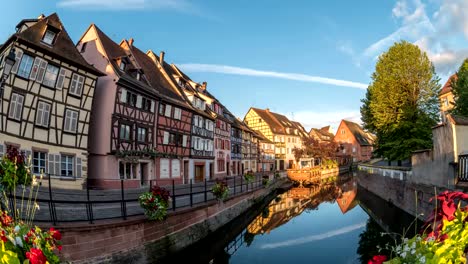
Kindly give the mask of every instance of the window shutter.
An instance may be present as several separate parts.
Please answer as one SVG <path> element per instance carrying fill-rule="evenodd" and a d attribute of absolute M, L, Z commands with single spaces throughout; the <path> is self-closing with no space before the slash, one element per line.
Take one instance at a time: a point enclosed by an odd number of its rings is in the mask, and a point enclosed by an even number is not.
<path fill-rule="evenodd" d="M 5 151 L 4 146 L 3 144 L 0 144 L 0 158 L 3 157 Z"/>
<path fill-rule="evenodd" d="M 167 159 L 160 159 L 160 178 L 169 178 L 169 160 Z"/>
<path fill-rule="evenodd" d="M 61 176 L 61 162 L 60 164 L 61 160 L 60 161 L 61 157 L 59 154 L 58 154 L 56 154 L 55 157 L 55 170 L 54 174 L 57 176 Z"/>
<path fill-rule="evenodd" d="M 166 117 L 171 117 L 171 105 L 166 105 L 165 114 Z"/>
<path fill-rule="evenodd" d="M 41 61 L 41 58 L 37 57 L 36 57 L 34 61 L 30 76 L 31 81 L 32 80 L 35 80 L 38 72 Z"/>
<path fill-rule="evenodd" d="M 47 61 L 41 59 L 40 67 L 39 68 L 37 74 L 36 81 L 40 83 L 42 82 L 44 77 L 47 66 Z"/>
<path fill-rule="evenodd" d="M 120 101 L 124 103 L 127 102 L 127 90 L 125 89 L 121 89 L 121 92 Z"/>
<path fill-rule="evenodd" d="M 169 140 L 169 132 L 164 131 L 163 145 L 164 144 L 168 144 Z"/>
<path fill-rule="evenodd" d="M 60 90 L 64 87 L 63 86 L 66 74 L 67 69 L 61 68 L 60 71 L 57 82 L 56 87 L 59 91 Z"/>
<path fill-rule="evenodd" d="M 48 171 L 46 171 L 50 174 L 54 174 L 55 170 L 55 165 L 54 161 L 55 159 L 53 154 L 48 154 Z"/>
<path fill-rule="evenodd" d="M 141 108 L 142 106 L 142 96 L 138 95 L 137 94 L 137 99 L 136 106 L 137 108 Z"/>
<path fill-rule="evenodd" d="M 183 139 L 182 146 L 185 147 L 187 146 L 187 135 L 183 135 Z"/>
<path fill-rule="evenodd" d="M 77 87 L 76 94 L 80 96 L 82 95 L 84 85 L 85 77 L 80 75 L 78 78 L 78 82 Z"/>
<path fill-rule="evenodd" d="M 18 101 L 17 99 L 16 109 L 15 116 L 16 114 L 15 118 L 18 120 L 21 120 L 22 109 L 23 107 L 24 97 L 18 95 L 17 97 Z"/>
<path fill-rule="evenodd" d="M 82 159 L 80 158 L 76 158 L 76 176 L 77 178 L 81 178 L 82 176 Z"/>
<path fill-rule="evenodd" d="M 150 110 L 153 114 L 155 110 L 155 103 L 152 99 L 151 101 L 151 105 Z"/>
<path fill-rule="evenodd" d="M 180 177 L 180 161 L 177 159 L 173 159 L 172 162 L 172 173 L 171 177 Z"/>
<path fill-rule="evenodd" d="M 29 158 L 32 164 L 32 151 L 30 150 L 25 150 L 25 157 L 27 162 L 29 160 Z"/>
<path fill-rule="evenodd" d="M 11 72 L 13 73 L 17 73 L 18 67 L 19 69 L 19 64 L 20 64 L 23 53 L 23 51 L 22 50 L 17 48 L 15 51 L 16 56 L 15 61 L 15 63 L 13 67 L 12 68 Z"/>

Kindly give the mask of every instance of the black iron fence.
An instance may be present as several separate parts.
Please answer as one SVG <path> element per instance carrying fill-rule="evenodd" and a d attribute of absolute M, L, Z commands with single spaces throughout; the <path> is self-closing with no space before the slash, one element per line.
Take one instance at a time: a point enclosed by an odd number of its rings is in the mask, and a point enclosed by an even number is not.
<path fill-rule="evenodd" d="M 34 205 L 40 209 L 36 211 L 34 218 L 36 222 L 51 222 L 55 225 L 59 222 L 70 222 L 87 221 L 92 224 L 95 220 L 116 219 L 126 219 L 131 216 L 136 216 L 145 214 L 139 204 L 138 198 L 142 193 L 151 189 L 151 186 L 158 185 L 157 181 L 153 180 L 142 182 L 144 187 L 131 189 L 125 187 L 125 180 L 120 180 L 120 189 L 116 190 L 95 190 L 88 188 L 84 190 L 74 190 L 54 188 L 52 178 L 47 176 L 48 187 L 34 187 L 32 197 L 36 197 Z M 172 184 L 161 186 L 168 190 L 171 198 L 168 210 L 173 211 L 180 208 L 188 208 L 217 199 L 210 191 L 217 180 L 206 180 L 194 183 L 191 179 L 188 184 L 177 184 L 173 179 Z M 273 177 L 257 173 L 252 181 L 246 181 L 243 176 L 233 176 L 222 179 L 229 186 L 229 197 L 236 196 L 251 191 L 263 188 L 268 178 L 273 179 Z M 10 209 L 16 212 L 24 209 L 22 201 L 27 200 L 31 191 L 30 187 L 24 189 L 20 187 L 13 193 L 8 194 Z"/>
<path fill-rule="evenodd" d="M 468 182 L 468 155 L 459 155 L 458 158 L 458 177 L 459 181 L 464 182 Z"/>

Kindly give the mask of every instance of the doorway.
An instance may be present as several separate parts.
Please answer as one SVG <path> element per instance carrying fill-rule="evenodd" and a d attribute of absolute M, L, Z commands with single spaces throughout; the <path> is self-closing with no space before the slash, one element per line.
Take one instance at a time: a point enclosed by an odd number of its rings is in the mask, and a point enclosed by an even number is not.
<path fill-rule="evenodd" d="M 200 182 L 204 180 L 204 174 L 205 166 L 203 165 L 195 165 L 195 182 Z"/>
<path fill-rule="evenodd" d="M 184 165 L 183 178 L 183 183 L 188 183 L 189 181 L 189 161 L 184 161 Z"/>
<path fill-rule="evenodd" d="M 149 183 L 149 179 L 148 174 L 149 176 L 148 169 L 148 163 L 140 163 L 139 169 L 140 181 L 141 186 L 147 186 Z"/>

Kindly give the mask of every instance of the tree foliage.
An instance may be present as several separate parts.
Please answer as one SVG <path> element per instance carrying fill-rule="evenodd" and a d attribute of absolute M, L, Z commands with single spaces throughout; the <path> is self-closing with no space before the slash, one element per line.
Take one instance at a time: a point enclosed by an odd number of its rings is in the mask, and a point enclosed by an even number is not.
<path fill-rule="evenodd" d="M 376 153 L 392 160 L 401 160 L 409 158 L 414 150 L 430 148 L 432 144 L 432 128 L 438 120 L 438 94 L 440 87 L 439 80 L 435 73 L 434 67 L 425 52 L 421 51 L 417 46 L 405 41 L 394 44 L 389 50 L 381 55 L 377 62 L 375 71 L 372 76 L 372 80 L 365 97 L 362 101 L 361 112 L 364 127 L 377 135 L 376 148 Z"/>
<path fill-rule="evenodd" d="M 452 88 L 452 92 L 454 96 L 454 107 L 451 112 L 456 115 L 468 116 L 468 59 L 466 59 L 460 67 L 457 73 L 457 80 L 452 79 L 451 84 Z"/>
<path fill-rule="evenodd" d="M 338 147 L 337 143 L 333 142 L 321 142 L 313 137 L 303 138 L 303 148 L 295 148 L 292 150 L 297 162 L 301 158 L 309 157 L 311 158 L 330 159 L 335 158 L 337 151 Z"/>

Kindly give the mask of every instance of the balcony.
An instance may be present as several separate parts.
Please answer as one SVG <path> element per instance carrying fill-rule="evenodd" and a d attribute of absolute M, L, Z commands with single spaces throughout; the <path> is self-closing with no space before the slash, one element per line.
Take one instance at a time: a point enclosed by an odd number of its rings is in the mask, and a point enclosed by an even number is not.
<path fill-rule="evenodd" d="M 231 159 L 240 159 L 238 160 L 242 159 L 242 154 L 240 153 L 231 153 Z"/>
<path fill-rule="evenodd" d="M 221 130 L 220 128 L 216 128 L 215 131 L 216 134 L 224 137 L 228 137 L 230 136 L 230 132 L 229 131 Z"/>
<path fill-rule="evenodd" d="M 285 142 L 275 142 L 276 149 L 277 148 L 285 148 L 286 146 Z"/>
<path fill-rule="evenodd" d="M 214 153 L 213 151 L 199 150 L 191 149 L 191 154 L 192 156 L 203 157 L 214 157 Z"/>
<path fill-rule="evenodd" d="M 213 138 L 214 133 L 213 132 L 208 130 L 204 128 L 198 127 L 193 125 L 192 128 L 192 133 L 195 135 L 204 137 Z"/>
<path fill-rule="evenodd" d="M 275 154 L 275 159 L 286 159 L 286 154 Z"/>
<path fill-rule="evenodd" d="M 242 139 L 240 138 L 235 137 L 231 137 L 231 142 L 240 143 L 242 143 Z"/>

